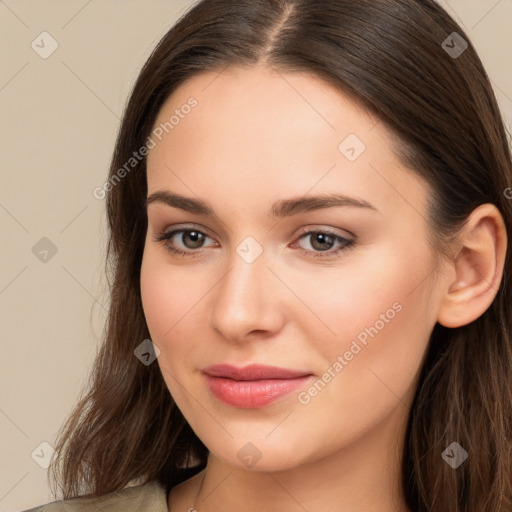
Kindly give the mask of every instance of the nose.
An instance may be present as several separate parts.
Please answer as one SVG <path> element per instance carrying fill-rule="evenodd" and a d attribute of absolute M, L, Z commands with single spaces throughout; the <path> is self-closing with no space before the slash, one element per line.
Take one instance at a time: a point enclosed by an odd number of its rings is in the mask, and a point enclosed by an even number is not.
<path fill-rule="evenodd" d="M 280 304 L 280 300 L 283 296 L 282 284 L 268 267 L 268 263 L 264 251 L 255 261 L 248 263 L 234 251 L 229 268 L 210 295 L 212 304 L 209 325 L 225 339 L 237 343 L 243 342 L 253 339 L 264 339 L 274 336 L 282 327 L 284 323 L 284 309 Z"/>

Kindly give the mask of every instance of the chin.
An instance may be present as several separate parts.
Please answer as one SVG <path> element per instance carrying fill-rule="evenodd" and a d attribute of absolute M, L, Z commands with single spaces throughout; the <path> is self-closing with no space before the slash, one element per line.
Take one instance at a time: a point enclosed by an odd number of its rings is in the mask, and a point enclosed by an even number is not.
<path fill-rule="evenodd" d="M 272 472 L 288 470 L 307 462 L 307 448 L 301 444 L 300 440 L 295 440 L 292 436 L 288 436 L 286 443 L 277 438 L 271 441 L 265 438 L 269 430 L 265 429 L 265 433 L 257 436 L 238 436 L 233 439 L 216 440 L 212 442 L 207 439 L 203 442 L 214 456 L 227 465 L 240 469 L 252 471 L 263 471 Z M 305 449 L 299 452 L 297 446 Z M 317 452 L 313 449 L 312 454 Z"/>

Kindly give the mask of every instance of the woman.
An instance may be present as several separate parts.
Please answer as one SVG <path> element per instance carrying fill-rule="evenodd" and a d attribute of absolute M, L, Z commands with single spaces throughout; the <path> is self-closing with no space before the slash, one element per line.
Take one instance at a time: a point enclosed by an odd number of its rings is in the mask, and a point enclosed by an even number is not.
<path fill-rule="evenodd" d="M 95 364 L 91 387 L 61 432 L 54 475 L 66 499 L 36 510 L 209 511 L 225 510 L 464 511 L 508 511 L 512 509 L 511 443 L 512 383 L 510 252 L 506 248 L 512 222 L 509 188 L 512 183 L 512 161 L 504 126 L 488 77 L 467 36 L 439 5 L 430 0 L 241 0 L 202 0 L 163 37 L 142 70 L 132 92 L 119 133 L 108 180 L 95 194 L 106 194 L 110 233 L 108 268 L 111 272 L 112 299 L 104 343 Z"/>

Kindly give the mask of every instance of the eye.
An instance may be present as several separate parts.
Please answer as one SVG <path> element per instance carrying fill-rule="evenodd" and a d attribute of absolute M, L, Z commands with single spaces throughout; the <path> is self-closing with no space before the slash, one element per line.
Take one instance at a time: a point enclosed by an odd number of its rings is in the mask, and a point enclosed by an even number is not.
<path fill-rule="evenodd" d="M 316 231 L 305 231 L 292 246 L 305 239 L 310 238 L 310 246 L 314 249 L 305 249 L 299 246 L 299 250 L 305 255 L 315 258 L 330 258 L 334 257 L 341 252 L 355 246 L 355 239 L 348 239 L 328 230 L 320 230 Z M 164 243 L 168 251 L 176 255 L 193 258 L 203 255 L 204 241 L 210 237 L 201 231 L 194 229 L 180 229 L 167 232 L 163 232 L 154 237 L 154 241 Z M 180 240 L 186 251 L 176 246 L 176 240 Z M 334 250 L 331 246 L 339 244 Z"/>
<path fill-rule="evenodd" d="M 315 258 L 330 258 L 334 257 L 341 252 L 355 246 L 355 239 L 348 239 L 328 230 L 321 230 L 317 231 L 308 231 L 304 233 L 299 237 L 298 241 L 305 239 L 310 238 L 310 246 L 314 248 L 312 250 L 300 248 L 301 252 L 306 255 L 310 255 Z M 339 244 L 337 248 L 333 249 L 330 248 L 337 243 Z"/>
<path fill-rule="evenodd" d="M 174 254 L 182 256 L 187 256 L 196 257 L 201 255 L 203 251 L 199 251 L 195 249 L 201 249 L 205 239 L 209 237 L 204 233 L 195 229 L 179 229 L 181 230 L 176 230 L 166 233 L 164 232 L 155 237 L 155 241 L 164 243 L 169 251 Z M 186 251 L 175 246 L 174 238 L 181 239 L 181 243 L 189 250 Z M 176 235 L 181 233 L 177 238 Z"/>

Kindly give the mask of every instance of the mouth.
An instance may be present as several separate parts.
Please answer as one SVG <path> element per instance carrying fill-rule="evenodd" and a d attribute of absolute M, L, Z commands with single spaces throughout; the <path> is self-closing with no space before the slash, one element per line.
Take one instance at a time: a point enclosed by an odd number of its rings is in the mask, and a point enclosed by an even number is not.
<path fill-rule="evenodd" d="M 303 386 L 315 376 L 309 372 L 254 364 L 241 368 L 226 364 L 220 364 L 207 367 L 202 370 L 206 383 L 213 396 L 224 403 L 241 408 L 258 408 L 274 402 L 280 398 Z"/>

